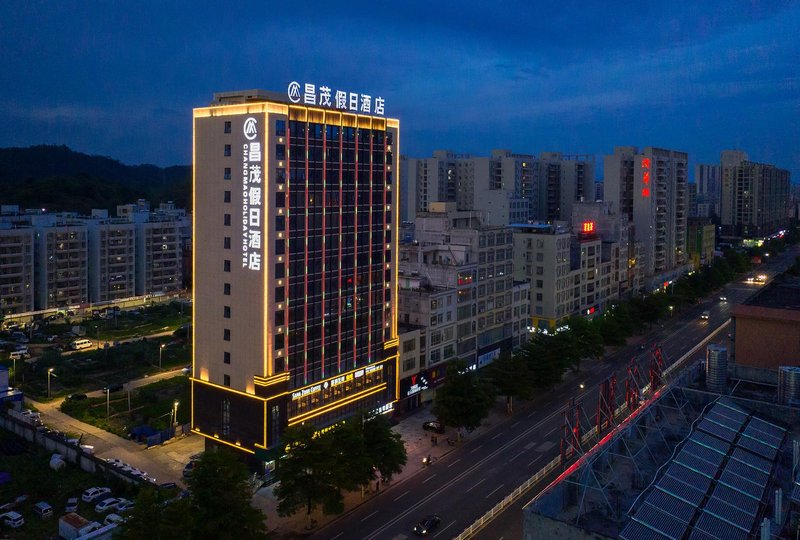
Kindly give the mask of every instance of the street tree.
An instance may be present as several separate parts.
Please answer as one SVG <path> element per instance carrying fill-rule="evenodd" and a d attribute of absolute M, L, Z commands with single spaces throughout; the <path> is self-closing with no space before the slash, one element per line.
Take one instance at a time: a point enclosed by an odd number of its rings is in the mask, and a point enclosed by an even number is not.
<path fill-rule="evenodd" d="M 490 384 L 477 375 L 476 371 L 468 370 L 465 362 L 455 359 L 448 364 L 446 371 L 444 384 L 437 391 L 432 411 L 442 424 L 471 430 L 479 426 L 482 420 L 488 416 L 494 399 L 493 391 Z"/>
<path fill-rule="evenodd" d="M 590 321 L 580 316 L 575 316 L 568 319 L 567 324 L 570 332 L 574 334 L 577 348 L 578 370 L 580 366 L 580 358 L 585 357 L 589 357 L 597 360 L 602 358 L 605 352 L 603 338 L 599 330 L 598 324 L 594 321 Z"/>
<path fill-rule="evenodd" d="M 495 387 L 499 394 L 506 396 L 506 406 L 508 415 L 513 413 L 513 398 L 529 399 L 533 396 L 534 378 L 524 354 L 513 354 L 505 351 L 486 368 L 486 374 Z"/>
<path fill-rule="evenodd" d="M 368 456 L 369 461 L 382 478 L 389 480 L 396 474 L 400 473 L 407 462 L 407 453 L 401 436 L 392 430 L 388 418 L 384 415 L 371 415 L 364 418 L 363 427 L 364 446 Z"/>
<path fill-rule="evenodd" d="M 190 528 L 186 526 L 185 516 L 190 512 L 188 499 L 168 500 L 163 494 L 164 492 L 151 487 L 142 488 L 136 498 L 135 505 L 128 518 L 120 527 L 121 531 L 120 536 L 123 540 L 190 540 L 192 532 Z"/>
<path fill-rule="evenodd" d="M 335 514 L 343 511 L 342 481 L 350 464 L 340 459 L 339 451 L 331 443 L 332 437 L 321 436 L 315 437 L 315 426 L 302 424 L 287 429 L 283 434 L 282 443 L 286 449 L 286 454 L 277 462 L 275 472 L 278 483 L 273 491 L 278 501 L 277 511 L 280 516 L 293 515 L 305 507 L 309 528 L 311 525 L 311 514 L 320 505 L 325 514 Z"/>
<path fill-rule="evenodd" d="M 191 538 L 242 539 L 254 539 L 263 538 L 266 534 L 265 517 L 261 510 L 252 506 L 252 492 L 247 468 L 232 451 L 225 448 L 220 448 L 215 451 L 208 451 L 198 460 L 188 481 L 191 494 L 189 501 L 191 520 Z"/>

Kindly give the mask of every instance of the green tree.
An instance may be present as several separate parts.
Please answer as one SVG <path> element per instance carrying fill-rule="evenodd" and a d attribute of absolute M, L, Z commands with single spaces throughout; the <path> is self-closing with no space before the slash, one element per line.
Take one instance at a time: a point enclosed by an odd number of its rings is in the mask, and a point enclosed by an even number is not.
<path fill-rule="evenodd" d="M 580 359 L 583 357 L 589 357 L 597 360 L 602 358 L 605 352 L 604 347 L 603 338 L 599 330 L 599 326 L 594 321 L 590 321 L 582 317 L 578 316 L 569 318 L 567 323 L 569 330 L 574 336 L 576 342 L 577 352 L 577 368 L 580 369 Z"/>
<path fill-rule="evenodd" d="M 340 459 L 339 449 L 333 448 L 330 442 L 333 437 L 314 437 L 315 428 L 310 425 L 299 425 L 288 428 L 283 435 L 282 441 L 288 452 L 278 462 L 275 472 L 278 483 L 273 491 L 278 501 L 277 511 L 280 516 L 292 515 L 305 507 L 309 526 L 311 525 L 311 513 L 320 505 L 324 513 L 333 514 L 342 512 L 344 508 L 341 490 L 342 479 L 347 473 L 348 463 Z"/>
<path fill-rule="evenodd" d="M 491 385 L 479 377 L 477 372 L 468 370 L 464 361 L 456 360 L 450 362 L 447 367 L 444 384 L 437 390 L 432 411 L 439 421 L 446 425 L 465 428 L 470 430 L 479 426 L 481 421 L 488 416 L 494 397 Z"/>
<path fill-rule="evenodd" d="M 399 474 L 407 462 L 407 453 L 401 436 L 392 430 L 388 418 L 384 415 L 368 416 L 363 423 L 363 431 L 364 445 L 370 462 L 383 478 L 390 480 L 395 474 Z"/>
<path fill-rule="evenodd" d="M 486 374 L 500 394 L 506 396 L 506 405 L 508 414 L 513 413 L 513 398 L 531 399 L 534 385 L 534 378 L 525 356 L 521 354 L 513 354 L 505 351 L 486 368 Z"/>
<path fill-rule="evenodd" d="M 189 513 L 189 499 L 182 499 L 167 501 L 162 492 L 150 487 L 141 489 L 136 499 L 136 503 L 127 520 L 121 527 L 121 539 L 126 540 L 188 540 L 192 538 L 190 528 L 186 526 L 186 517 Z"/>
<path fill-rule="evenodd" d="M 212 452 L 205 452 L 194 468 L 189 481 L 190 492 L 191 538 L 242 539 L 254 539 L 263 538 L 266 534 L 265 517 L 261 510 L 251 506 L 252 494 L 248 470 L 232 451 L 225 448 L 220 448 Z"/>
<path fill-rule="evenodd" d="M 565 367 L 564 361 L 551 352 L 551 342 L 553 335 L 537 334 L 516 353 L 525 363 L 533 379 L 533 386 L 536 388 L 547 388 L 560 381 L 563 375 Z"/>

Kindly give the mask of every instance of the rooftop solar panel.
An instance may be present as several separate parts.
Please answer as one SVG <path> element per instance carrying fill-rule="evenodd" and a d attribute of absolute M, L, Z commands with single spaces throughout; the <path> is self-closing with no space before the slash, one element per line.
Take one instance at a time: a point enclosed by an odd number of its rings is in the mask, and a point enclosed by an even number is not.
<path fill-rule="evenodd" d="M 715 411 L 712 411 L 706 415 L 705 418 L 735 431 L 739 431 L 743 425 L 743 420 L 733 419 L 728 417 Z"/>
<path fill-rule="evenodd" d="M 668 468 L 665 474 L 670 476 L 688 485 L 705 493 L 708 489 L 711 483 L 711 479 L 708 477 L 690 469 L 679 463 L 673 462 Z"/>
<path fill-rule="evenodd" d="M 735 474 L 730 471 L 724 471 L 719 479 L 719 483 L 726 485 L 736 490 L 757 500 L 760 500 L 764 491 L 764 487 L 751 482 L 742 477 Z"/>
<path fill-rule="evenodd" d="M 760 501 L 754 499 L 734 489 L 723 484 L 717 484 L 714 489 L 712 496 L 733 505 L 750 514 L 756 514 L 759 508 Z"/>
<path fill-rule="evenodd" d="M 698 430 L 708 433 L 725 441 L 731 443 L 737 437 L 737 432 L 729 429 L 704 418 L 697 426 Z"/>
<path fill-rule="evenodd" d="M 771 461 L 747 451 L 742 448 L 735 448 L 730 457 L 735 460 L 740 461 L 767 474 L 771 474 L 773 463 Z"/>
<path fill-rule="evenodd" d="M 633 520 L 637 521 L 662 534 L 671 539 L 678 540 L 682 537 L 688 525 L 674 517 L 659 509 L 648 504 L 643 504 L 635 514 Z"/>
<path fill-rule="evenodd" d="M 778 452 L 778 449 L 772 447 L 748 437 L 741 437 L 737 443 L 737 445 L 750 451 L 766 459 L 771 462 L 775 460 Z"/>
<path fill-rule="evenodd" d="M 690 453 L 695 456 L 700 458 L 714 465 L 718 468 L 721 464 L 724 456 L 721 454 L 690 440 L 684 446 L 682 450 Z"/>
<path fill-rule="evenodd" d="M 690 437 L 690 439 L 708 448 L 710 448 L 722 454 L 727 454 L 730 449 L 731 444 L 727 442 L 700 431 L 694 431 Z"/>
<path fill-rule="evenodd" d="M 667 493 L 692 505 L 697 506 L 701 503 L 705 496 L 705 492 L 688 485 L 670 476 L 665 476 L 657 483 L 656 488 Z"/>
<path fill-rule="evenodd" d="M 758 417 L 754 417 L 750 419 L 749 425 L 751 425 L 757 429 L 776 438 L 783 439 L 786 432 L 784 428 Z"/>
<path fill-rule="evenodd" d="M 765 432 L 758 429 L 752 424 L 746 427 L 743 431 L 743 435 L 747 436 L 761 442 L 773 447 L 778 448 L 782 445 L 782 438 L 775 437 Z"/>
<path fill-rule="evenodd" d="M 726 471 L 730 471 L 750 481 L 763 487 L 767 484 L 769 477 L 767 474 L 759 470 L 749 466 L 737 460 L 732 459 L 727 462 L 725 469 Z"/>
<path fill-rule="evenodd" d="M 791 501 L 797 504 L 800 504 L 800 483 L 795 482 L 793 486 L 792 492 L 790 497 Z"/>
<path fill-rule="evenodd" d="M 718 538 L 703 531 L 698 529 L 694 529 L 689 536 L 689 540 L 719 540 Z"/>
<path fill-rule="evenodd" d="M 696 507 L 671 495 L 654 488 L 645 500 L 645 502 L 655 507 L 660 509 L 686 523 L 690 523 L 696 510 Z"/>
<path fill-rule="evenodd" d="M 745 532 L 749 533 L 755 523 L 756 517 L 718 498 L 710 498 L 707 502 L 704 508 L 704 512 L 708 512 L 733 525 Z"/>
<path fill-rule="evenodd" d="M 721 413 L 736 419 L 744 419 L 750 416 L 750 412 L 730 401 L 726 399 L 722 399 L 717 402 L 714 409 Z"/>
<path fill-rule="evenodd" d="M 747 540 L 748 534 L 730 524 L 711 514 L 704 511 L 696 523 L 695 528 L 707 533 L 718 539 L 733 540 Z"/>
<path fill-rule="evenodd" d="M 692 454 L 686 450 L 682 450 L 674 459 L 675 462 L 685 465 L 688 468 L 704 475 L 711 479 L 715 477 L 719 467 Z"/>
<path fill-rule="evenodd" d="M 630 520 L 618 537 L 623 540 L 670 540 L 667 536 L 656 532 L 644 525 L 636 521 Z"/>

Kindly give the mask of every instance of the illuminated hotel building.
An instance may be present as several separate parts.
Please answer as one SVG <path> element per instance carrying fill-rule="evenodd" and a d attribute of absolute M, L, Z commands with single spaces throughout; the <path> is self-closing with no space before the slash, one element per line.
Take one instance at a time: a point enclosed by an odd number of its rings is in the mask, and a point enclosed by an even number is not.
<path fill-rule="evenodd" d="M 194 356 L 192 384 L 192 430 L 214 443 L 230 444 L 263 460 L 271 459 L 286 427 L 308 422 L 323 429 L 359 411 L 391 412 L 397 397 L 397 219 L 396 215 L 399 121 L 383 117 L 383 99 L 357 94 L 332 91 L 326 87 L 306 84 L 304 94 L 297 93 L 300 85 L 292 82 L 286 95 L 257 90 L 215 94 L 212 105 L 194 110 Z"/>

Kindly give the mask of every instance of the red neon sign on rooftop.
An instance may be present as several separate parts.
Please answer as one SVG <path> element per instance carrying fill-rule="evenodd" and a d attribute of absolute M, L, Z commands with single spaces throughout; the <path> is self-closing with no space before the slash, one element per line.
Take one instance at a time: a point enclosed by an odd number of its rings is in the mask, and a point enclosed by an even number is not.
<path fill-rule="evenodd" d="M 583 222 L 582 227 L 582 232 L 585 233 L 589 233 L 594 232 L 595 227 L 595 223 L 591 221 L 586 221 L 588 222 Z"/>

